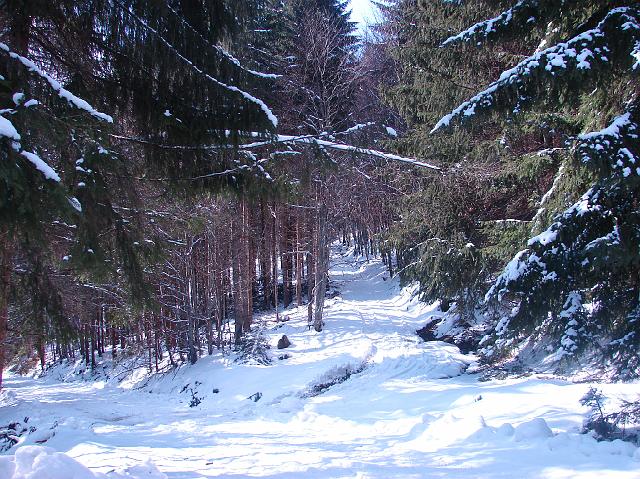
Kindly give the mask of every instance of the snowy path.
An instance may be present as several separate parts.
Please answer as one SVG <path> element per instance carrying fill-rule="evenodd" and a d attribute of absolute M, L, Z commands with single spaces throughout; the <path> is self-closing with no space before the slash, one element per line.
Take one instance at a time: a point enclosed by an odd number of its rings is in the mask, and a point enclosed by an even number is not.
<path fill-rule="evenodd" d="M 108 382 L 58 382 L 54 374 L 39 380 L 10 376 L 0 412 L 0 425 L 30 417 L 28 424 L 38 427 L 20 446 L 46 440 L 45 445 L 67 454 L 97 472 L 107 473 L 118 468 L 138 465 L 149 459 L 170 479 L 227 477 L 316 478 L 596 478 L 640 478 L 640 453 L 631 443 L 599 443 L 579 433 L 585 411 L 577 402 L 590 385 L 532 377 L 479 383 L 475 375 L 459 375 L 473 359 L 444 343 L 423 343 L 414 333 L 432 312 L 398 287 L 379 262 L 359 263 L 348 257 L 335 255 L 331 276 L 343 294 L 327 302 L 325 331 L 317 334 L 306 327 L 306 307 L 287 311 L 292 320 L 268 331 L 274 363 L 270 366 L 236 364 L 221 356 L 209 357 L 169 375 L 151 380 L 142 389 L 124 389 Z M 636 384 L 599 385 L 605 392 L 633 397 L 640 393 L 640 385 Z M 293 342 L 291 348 L 279 352 L 274 345 L 283 333 Z M 314 395 L 322 385 L 356 371 L 345 381 Z M 203 400 L 197 407 L 189 408 L 190 389 Z M 258 403 L 246 398 L 259 391 L 262 395 Z M 128 477 L 149 477 L 131 470 Z M 278 361 L 277 356 L 286 353 L 291 357 Z"/>

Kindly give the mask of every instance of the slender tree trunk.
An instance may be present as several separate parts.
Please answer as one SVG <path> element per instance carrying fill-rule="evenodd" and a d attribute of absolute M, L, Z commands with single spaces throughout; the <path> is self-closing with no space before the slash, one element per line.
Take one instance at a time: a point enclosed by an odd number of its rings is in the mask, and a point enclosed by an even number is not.
<path fill-rule="evenodd" d="M 284 213 L 281 218 L 281 229 L 280 233 L 281 237 L 281 249 L 280 253 L 281 259 L 281 266 L 283 281 L 283 306 L 286 308 L 291 302 L 291 261 L 292 263 L 291 252 L 289 246 L 289 232 L 288 215 Z"/>
<path fill-rule="evenodd" d="M 84 328 L 83 347 L 83 353 L 85 361 L 86 366 L 90 365 L 90 326 L 89 324 L 85 324 Z"/>
<path fill-rule="evenodd" d="M 99 311 L 98 320 L 97 343 L 98 355 L 101 359 L 103 357 L 104 349 L 104 335 L 105 313 L 105 309 L 104 305 L 101 305 Z"/>
<path fill-rule="evenodd" d="M 276 318 L 276 322 L 279 321 L 278 302 L 278 258 L 277 243 L 278 245 L 277 236 L 277 206 L 274 202 L 273 215 L 273 222 L 272 241 L 271 245 L 272 249 L 272 271 L 273 293 L 275 314 Z"/>
<path fill-rule="evenodd" d="M 296 220 L 296 250 L 295 254 L 296 262 L 296 302 L 298 306 L 302 306 L 302 283 L 303 263 L 302 246 L 301 235 L 300 220 L 300 215 L 297 215 Z"/>
<path fill-rule="evenodd" d="M 317 244 L 314 299 L 315 306 L 314 319 L 313 323 L 315 331 L 320 332 L 323 328 L 323 310 L 328 277 L 328 260 L 329 262 L 328 247 L 327 222 L 328 213 L 326 205 L 321 202 L 318 207 L 317 228 Z"/>
<path fill-rule="evenodd" d="M 160 339 L 161 330 L 159 316 L 154 311 L 153 316 L 153 342 L 155 365 L 155 371 L 158 372 L 159 370 L 159 362 L 162 358 L 161 346 Z"/>
<path fill-rule="evenodd" d="M 193 248 L 193 237 L 184 240 L 188 247 L 189 254 L 185 257 L 185 276 L 187 284 L 187 294 L 185 302 L 187 326 L 187 351 L 188 359 L 191 364 L 196 364 L 198 357 L 196 346 L 196 335 L 197 331 L 195 322 L 196 320 L 196 311 L 194 305 L 194 299 L 196 286 L 195 277 L 193 269 L 193 257 L 194 253 Z"/>
<path fill-rule="evenodd" d="M 96 364 L 95 352 L 96 348 L 95 327 L 95 322 L 93 321 L 92 320 L 89 326 L 90 330 L 89 332 L 90 336 L 90 344 L 91 352 L 90 350 L 91 362 L 91 367 L 92 371 L 95 370 Z"/>
<path fill-rule="evenodd" d="M 308 329 L 310 330 L 313 323 L 313 309 L 315 285 L 315 270 L 316 256 L 315 258 L 316 249 L 315 242 L 316 244 L 315 229 L 315 215 L 308 215 L 308 247 L 307 270 L 307 285 L 308 307 Z"/>
<path fill-rule="evenodd" d="M 2 251 L 0 253 L 0 389 L 2 389 L 3 370 L 5 365 L 7 351 L 6 350 L 6 344 L 8 321 L 8 305 L 10 286 L 11 272 L 14 248 L 13 239 L 9 232 L 5 232 L 0 238 L 0 246 Z"/>
<path fill-rule="evenodd" d="M 46 341 L 44 331 L 41 331 L 39 337 L 37 338 L 37 342 L 36 347 L 42 371 L 46 370 L 45 369 L 46 361 Z"/>
<path fill-rule="evenodd" d="M 242 199 L 243 223 L 243 239 L 244 246 L 243 256 L 245 263 L 243 278 L 244 280 L 245 302 L 245 307 L 243 327 L 243 333 L 250 332 L 253 316 L 253 292 L 256 275 L 256 258 L 255 243 L 251 228 L 251 217 L 249 205 L 246 199 Z"/>
<path fill-rule="evenodd" d="M 271 243 L 272 239 L 270 234 L 268 210 L 264 199 L 261 203 L 260 218 L 261 221 L 260 228 L 262 238 L 259 256 L 260 256 L 260 270 L 264 304 L 267 309 L 271 306 L 271 298 L 273 291 L 271 284 L 271 266 L 270 262 L 271 258 L 270 254 L 271 250 Z"/>
<path fill-rule="evenodd" d="M 222 331 L 224 315 L 224 304 L 223 275 L 223 271 L 217 271 L 215 279 L 215 288 L 216 310 L 216 320 L 217 340 L 217 344 L 218 350 L 222 345 Z"/>
<path fill-rule="evenodd" d="M 209 356 L 213 354 L 214 341 L 213 336 L 213 318 L 215 309 L 215 277 L 212 282 L 212 277 L 215 274 L 212 268 L 212 256 L 208 232 L 205 234 L 206 248 L 205 250 L 206 254 L 206 275 L 205 279 L 206 285 L 204 297 L 205 308 L 206 326 L 207 351 Z"/>
<path fill-rule="evenodd" d="M 234 312 L 235 321 L 234 336 L 234 340 L 236 344 L 240 343 L 244 321 L 243 313 L 244 311 L 243 288 L 242 275 L 242 256 L 241 231 L 242 217 L 240 221 L 233 215 L 231 223 L 231 239 L 232 261 L 232 272 L 233 290 Z"/>

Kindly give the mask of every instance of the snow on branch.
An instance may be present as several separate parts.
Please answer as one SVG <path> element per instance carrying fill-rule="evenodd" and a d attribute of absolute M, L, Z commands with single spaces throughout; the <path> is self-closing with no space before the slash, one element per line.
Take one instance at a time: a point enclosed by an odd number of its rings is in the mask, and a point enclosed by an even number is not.
<path fill-rule="evenodd" d="M 512 97 L 517 98 L 514 112 L 519 111 L 522 105 L 531 99 L 540 83 L 540 77 L 557 78 L 570 72 L 577 73 L 584 78 L 588 78 L 596 67 L 610 66 L 613 57 L 629 58 L 637 50 L 636 45 L 640 38 L 640 12 L 636 7 L 613 8 L 596 27 L 580 34 L 565 43 L 560 43 L 537 53 L 524 60 L 511 69 L 502 73 L 499 79 L 484 90 L 460 105 L 449 114 L 440 119 L 431 131 L 432 133 L 449 126 L 454 121 L 461 123 L 481 112 L 499 108 L 510 107 Z"/>
<path fill-rule="evenodd" d="M 298 144 L 317 145 L 324 148 L 365 155 L 393 161 L 404 162 L 416 166 L 437 170 L 442 170 L 438 167 L 418 160 L 376 150 L 357 147 L 357 146 L 320 139 L 312 136 L 302 136 L 278 135 L 271 141 L 257 142 L 243 145 L 239 145 L 239 149 L 252 149 L 273 144 Z"/>
<path fill-rule="evenodd" d="M 517 253 L 494 282 L 485 297 L 485 301 L 497 300 L 502 301 L 504 295 L 512 292 L 552 290 L 559 280 L 578 285 L 582 275 L 588 274 L 589 268 L 596 268 L 602 271 L 615 264 L 608 259 L 615 254 L 613 250 L 623 248 L 617 224 L 613 220 L 624 213 L 620 212 L 632 206 L 633 199 L 627 198 L 628 190 L 615 186 L 611 189 L 606 181 L 601 181 L 588 190 L 578 201 L 555 217 L 554 222 L 545 230 L 528 241 L 527 248 Z M 612 203 L 617 211 L 608 211 Z M 580 265 L 581 271 L 575 271 L 576 264 Z"/>
<path fill-rule="evenodd" d="M 583 163 L 601 168 L 621 175 L 626 178 L 633 174 L 640 176 L 640 163 L 636 155 L 639 144 L 640 127 L 637 120 L 637 106 L 633 106 L 625 113 L 615 118 L 610 125 L 599 131 L 579 135 L 576 150 L 578 156 Z"/>
<path fill-rule="evenodd" d="M 373 125 L 375 123 L 366 123 L 357 125 L 341 132 L 331 134 L 327 133 L 316 135 L 302 135 L 298 136 L 288 135 L 274 135 L 264 140 L 236 145 L 229 144 L 223 145 L 166 145 L 139 138 L 110 134 L 111 137 L 125 141 L 129 141 L 163 149 L 178 150 L 210 150 L 235 149 L 247 151 L 282 144 L 292 144 L 317 145 L 324 148 L 375 157 L 392 161 L 402 162 L 416 166 L 441 171 L 440 167 L 414 159 L 376 150 L 358 147 L 353 145 L 322 139 L 328 137 L 346 135 Z M 264 133 L 250 132 L 246 136 L 257 138 L 264 137 Z M 230 172 L 214 173 L 215 177 Z"/>
<path fill-rule="evenodd" d="M 527 279 L 537 287 L 557 281 L 561 276 L 567 275 L 567 267 L 562 260 L 558 264 L 558 257 L 565 260 L 569 257 L 568 250 L 573 246 L 574 251 L 582 251 L 583 247 L 579 248 L 565 243 L 568 239 L 568 231 L 572 226 L 572 220 L 579 224 L 578 229 L 584 226 L 584 230 L 581 238 L 582 242 L 591 233 L 586 226 L 591 218 L 603 219 L 600 194 L 598 188 L 591 188 L 575 203 L 558 216 L 546 230 L 528 240 L 527 247 L 516 254 L 497 278 L 485 296 L 485 302 L 495 298 L 500 302 L 505 294 L 515 289 L 513 285 L 526 283 Z"/>
<path fill-rule="evenodd" d="M 19 142 L 21 138 L 20 134 L 18 132 L 12 123 L 7 119 L 1 116 L 0 117 L 0 137 L 6 137 L 14 141 Z"/>
<path fill-rule="evenodd" d="M 1 116 L 0 117 L 0 138 L 4 137 L 10 139 L 12 148 L 31 163 L 32 163 L 35 168 L 43 174 L 46 179 L 50 179 L 56 182 L 62 181 L 56 171 L 37 155 L 34 153 L 22 150 L 20 142 L 21 137 L 11 121 Z"/>
<path fill-rule="evenodd" d="M 174 55 L 188 65 L 192 69 L 213 83 L 222 88 L 238 94 L 250 102 L 258 106 L 263 112 L 273 126 L 277 127 L 278 123 L 278 119 L 264 102 L 245 91 L 235 86 L 227 84 L 215 78 L 201 69 L 181 53 L 155 29 L 142 19 L 126 8 L 117 0 L 113 1 L 125 12 L 146 29 L 153 33 L 164 45 L 172 51 Z"/>
<path fill-rule="evenodd" d="M 476 41 L 477 42 L 508 29 L 512 26 L 514 19 L 525 17 L 527 23 L 534 23 L 536 20 L 535 14 L 537 13 L 539 5 L 539 0 L 520 0 L 513 6 L 496 17 L 477 23 L 465 30 L 457 34 L 446 39 L 441 45 L 443 47 L 455 43 Z"/>
<path fill-rule="evenodd" d="M 0 43 L 0 50 L 4 51 L 11 58 L 20 62 L 30 71 L 35 73 L 42 78 L 46 80 L 54 91 L 60 96 L 76 107 L 89 113 L 93 116 L 101 120 L 112 123 L 113 119 L 110 115 L 100 112 L 94 108 L 85 100 L 78 97 L 62 87 L 59 82 L 43 71 L 32 61 L 14 52 L 4 43 Z"/>
<path fill-rule="evenodd" d="M 632 58 L 633 57 L 634 61 L 633 68 L 634 70 L 640 67 L 640 41 L 636 41 L 634 48 L 631 53 Z"/>
<path fill-rule="evenodd" d="M 239 68 L 244 71 L 250 74 L 261 78 L 276 79 L 282 76 L 281 75 L 258 72 L 244 67 L 239 60 L 221 46 L 212 44 L 198 31 L 189 23 L 173 8 L 169 5 L 167 5 L 168 10 L 172 12 L 180 21 L 184 26 L 201 39 L 203 43 L 213 49 Z"/>
<path fill-rule="evenodd" d="M 61 180 L 60 176 L 56 172 L 53 168 L 52 168 L 43 160 L 37 155 L 31 152 L 21 151 L 20 154 L 33 164 L 35 168 L 43 174 L 46 179 L 50 179 L 56 182 L 60 182 Z"/>

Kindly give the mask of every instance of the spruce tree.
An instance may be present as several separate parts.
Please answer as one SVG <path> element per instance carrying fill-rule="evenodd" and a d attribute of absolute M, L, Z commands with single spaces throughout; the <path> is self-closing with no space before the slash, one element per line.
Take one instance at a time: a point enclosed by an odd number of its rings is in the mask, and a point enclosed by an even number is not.
<path fill-rule="evenodd" d="M 130 302 L 149 301 L 143 261 L 153 253 L 139 194 L 154 189 L 156 184 L 186 192 L 191 186 L 243 188 L 243 173 L 259 171 L 252 156 L 235 154 L 233 148 L 247 132 L 270 136 L 278 121 L 264 102 L 250 93 L 251 84 L 263 78 L 244 66 L 229 51 L 235 36 L 245 28 L 251 2 L 218 0 L 149 2 L 135 0 L 37 1 L 12 0 L 5 2 L 5 24 L 0 41 L 0 220 L 3 226 L 0 301 L 0 340 L 6 333 L 9 292 L 19 285 L 11 271 L 16 261 L 21 261 L 29 276 L 33 313 L 43 328 L 57 317 L 71 328 L 50 273 L 60 268 L 85 281 L 90 277 L 98 281 L 126 279 Z"/>
<path fill-rule="evenodd" d="M 498 79 L 436 123 L 434 130 L 477 121 L 477 117 L 501 114 L 517 120 L 528 110 L 551 112 L 571 111 L 577 114 L 582 132 L 568 137 L 565 147 L 571 155 L 558 175 L 574 175 L 586 170 L 588 188 L 572 205 L 554 215 L 549 224 L 529 240 L 496 280 L 486 296 L 501 312 L 492 334 L 484 338 L 484 354 L 493 361 L 514 352 L 542 355 L 555 350 L 555 359 L 574 362 L 588 354 L 596 354 L 602 363 L 625 378 L 638 375 L 640 336 L 638 317 L 640 302 L 640 234 L 637 203 L 639 195 L 637 78 L 640 37 L 640 11 L 635 2 L 561 2 L 522 0 L 506 11 L 445 40 L 442 47 L 462 42 L 482 44 L 504 37 L 518 38 L 526 30 L 542 30 L 543 41 L 537 50 L 512 68 L 503 72 Z"/>
<path fill-rule="evenodd" d="M 387 8 L 386 40 L 398 70 L 398 80 L 388 85 L 384 93 L 386 101 L 398 110 L 406 123 L 406 132 L 394 143 L 399 152 L 439 164 L 443 169 L 443 174 L 404 175 L 407 186 L 406 200 L 399 207 L 400 220 L 395 222 L 386 236 L 388 247 L 397 250 L 399 273 L 404 281 L 419 281 L 422 298 L 429 301 L 442 300 L 444 309 L 455 303 L 451 313 L 473 322 L 475 310 L 497 263 L 515 251 L 504 238 L 521 235 L 521 223 L 532 212 L 527 198 L 537 194 L 539 177 L 545 175 L 553 163 L 534 156 L 526 174 L 509 167 L 511 160 L 522 152 L 520 137 L 525 136 L 513 126 L 503 130 L 495 121 L 484 130 L 458 130 L 447 136 L 430 136 L 430 130 L 442 113 L 464 99 L 475 85 L 487 84 L 496 68 L 504 67 L 521 53 L 531 42 L 494 49 L 482 55 L 465 44 L 455 48 L 441 48 L 442 41 L 454 32 L 496 8 L 491 2 L 445 2 L 434 0 L 421 2 L 403 1 Z M 494 138 L 499 131 L 503 138 Z M 541 139 L 542 147 L 548 143 Z"/>

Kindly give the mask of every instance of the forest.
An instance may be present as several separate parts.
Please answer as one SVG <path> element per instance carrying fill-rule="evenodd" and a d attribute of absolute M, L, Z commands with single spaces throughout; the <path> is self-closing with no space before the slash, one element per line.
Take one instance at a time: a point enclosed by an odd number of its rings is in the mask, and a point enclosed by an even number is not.
<path fill-rule="evenodd" d="M 224 351 L 250 356 L 261 348 L 255 315 L 270 310 L 283 321 L 289 305 L 307 308 L 307 329 L 320 332 L 333 326 L 324 317 L 325 300 L 332 295 L 328 249 L 337 242 L 366 258 L 382 258 L 389 275 L 417 285 L 421 301 L 439 301 L 443 316 L 419 331 L 425 339 L 446 339 L 477 353 L 484 368 L 517 372 L 544 359 L 560 373 L 588 366 L 617 379 L 635 379 L 640 371 L 640 81 L 640 9 L 634 0 L 529 0 L 491 1 L 397 0 L 376 2 L 381 20 L 361 35 L 349 17 L 349 4 L 342 0 L 4 0 L 0 6 L 0 369 L 13 365 L 24 370 L 62 360 L 81 359 L 92 369 L 105 352 L 145 357 L 151 373 Z"/>

